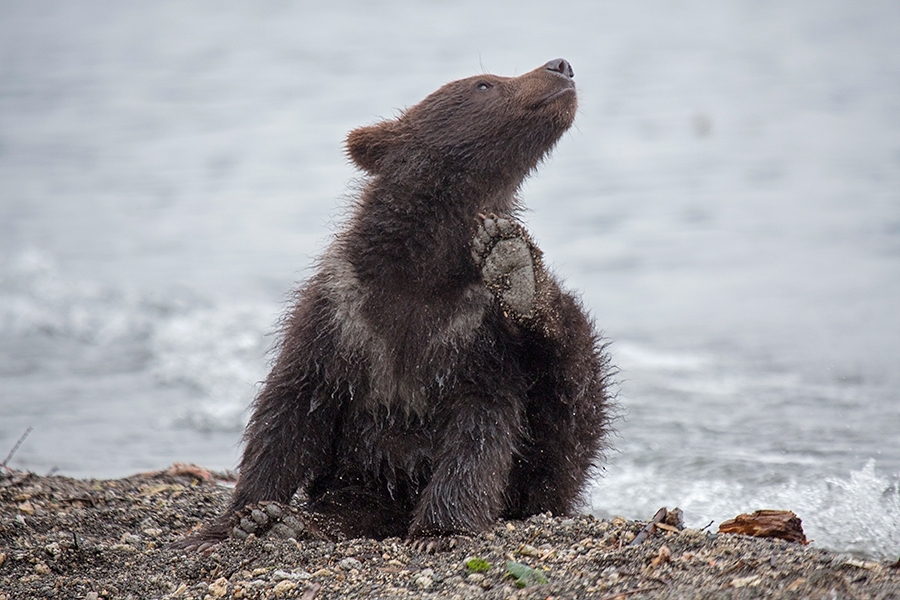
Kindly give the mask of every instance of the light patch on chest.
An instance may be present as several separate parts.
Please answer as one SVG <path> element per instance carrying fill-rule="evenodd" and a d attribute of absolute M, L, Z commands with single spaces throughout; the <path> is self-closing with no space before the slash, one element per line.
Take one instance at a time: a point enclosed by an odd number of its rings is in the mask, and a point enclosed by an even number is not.
<path fill-rule="evenodd" d="M 352 264 L 333 246 L 322 259 L 321 267 L 326 295 L 334 307 L 334 326 L 339 335 L 340 345 L 349 359 L 366 365 L 369 378 L 369 390 L 365 398 L 354 399 L 359 407 L 372 409 L 382 406 L 424 416 L 433 404 L 435 390 L 452 384 L 461 353 L 465 352 L 477 335 L 493 297 L 490 291 L 482 284 L 472 284 L 464 292 L 459 303 L 445 314 L 434 316 L 416 335 L 421 335 L 418 346 L 424 349 L 412 360 L 408 359 L 409 353 L 395 346 L 379 332 L 379 324 L 370 322 L 364 310 L 367 291 L 357 277 Z M 418 307 L 398 305 L 395 309 L 402 314 Z M 405 361 L 414 364 L 401 364 Z"/>

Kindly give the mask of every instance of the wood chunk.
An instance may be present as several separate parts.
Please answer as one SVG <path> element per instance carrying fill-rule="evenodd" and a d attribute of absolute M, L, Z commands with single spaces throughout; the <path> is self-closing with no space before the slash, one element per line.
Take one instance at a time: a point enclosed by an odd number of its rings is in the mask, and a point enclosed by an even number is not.
<path fill-rule="evenodd" d="M 758 537 L 778 538 L 793 542 L 797 542 L 806 545 L 808 542 L 802 529 L 801 520 L 793 511 L 776 510 L 758 510 L 751 514 L 741 514 L 730 520 L 720 523 L 718 533 L 740 534 Z"/>
<path fill-rule="evenodd" d="M 654 516 L 640 532 L 635 537 L 629 544 L 629 546 L 636 546 L 641 544 L 656 531 L 656 524 L 663 522 L 667 515 L 667 507 L 661 507 Z"/>
<path fill-rule="evenodd" d="M 208 470 L 195 464 L 174 462 L 165 472 L 167 475 L 178 476 L 191 476 L 205 482 L 210 482 L 214 480 L 213 474 Z"/>

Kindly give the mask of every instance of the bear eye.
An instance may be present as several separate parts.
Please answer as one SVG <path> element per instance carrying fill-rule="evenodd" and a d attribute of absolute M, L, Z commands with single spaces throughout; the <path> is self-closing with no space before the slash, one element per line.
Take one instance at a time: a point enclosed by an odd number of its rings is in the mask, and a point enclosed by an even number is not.
<path fill-rule="evenodd" d="M 475 86 L 478 91 L 485 91 L 491 88 L 493 86 L 489 83 L 484 81 L 481 81 L 475 84 L 477 85 Z"/>

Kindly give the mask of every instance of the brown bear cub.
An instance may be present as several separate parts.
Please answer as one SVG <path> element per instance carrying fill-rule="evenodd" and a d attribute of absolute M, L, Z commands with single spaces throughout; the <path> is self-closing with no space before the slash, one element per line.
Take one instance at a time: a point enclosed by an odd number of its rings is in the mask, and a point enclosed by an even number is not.
<path fill-rule="evenodd" d="M 236 487 L 227 513 L 177 546 L 194 548 L 235 534 L 241 537 L 274 520 L 293 523 L 294 530 L 330 537 L 407 537 L 418 541 L 483 530 L 500 518 L 523 518 L 546 511 L 564 515 L 576 509 L 609 432 L 610 369 L 603 343 L 576 298 L 563 291 L 541 262 L 541 254 L 517 220 L 519 187 L 573 123 L 577 104 L 572 67 L 559 58 L 519 77 L 479 76 L 449 83 L 395 119 L 351 131 L 347 141 L 348 155 L 368 176 L 350 219 L 321 258 L 316 273 L 297 291 L 295 307 L 285 318 L 277 359 L 254 405 Z M 283 508 L 299 490 L 305 498 L 304 508 L 285 520 Z"/>

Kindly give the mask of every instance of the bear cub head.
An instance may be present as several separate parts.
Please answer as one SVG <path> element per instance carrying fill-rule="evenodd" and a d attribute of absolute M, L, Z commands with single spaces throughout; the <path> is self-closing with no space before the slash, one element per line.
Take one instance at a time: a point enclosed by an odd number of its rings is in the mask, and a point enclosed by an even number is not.
<path fill-rule="evenodd" d="M 510 188 L 514 190 L 548 153 L 574 120 L 577 104 L 573 69 L 565 59 L 555 59 L 536 69 L 517 77 L 503 77 L 487 74 L 463 79 L 446 84 L 395 119 L 356 129 L 348 135 L 346 151 L 355 164 L 372 176 L 415 187 L 435 189 L 458 183 L 477 189 L 498 191 Z"/>

